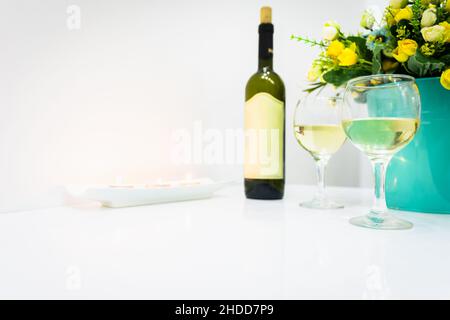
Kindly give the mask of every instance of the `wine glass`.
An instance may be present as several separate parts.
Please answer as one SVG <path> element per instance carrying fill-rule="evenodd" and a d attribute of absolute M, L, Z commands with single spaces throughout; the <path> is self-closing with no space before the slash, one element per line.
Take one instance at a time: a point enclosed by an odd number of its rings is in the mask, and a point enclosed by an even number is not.
<path fill-rule="evenodd" d="M 375 179 L 375 189 L 373 206 L 365 216 L 353 218 L 349 221 L 354 225 L 376 229 L 393 230 L 409 229 L 413 227 L 412 223 L 400 219 L 390 214 L 386 206 L 385 195 L 385 171 L 393 155 L 408 144 L 414 137 L 418 129 L 420 120 L 420 109 L 421 105 L 419 92 L 413 77 L 402 75 L 374 75 L 354 79 L 348 82 L 339 110 L 342 126 L 346 135 L 352 143 L 369 157 L 373 167 Z"/>
<path fill-rule="evenodd" d="M 318 189 L 313 199 L 309 201 L 301 203 L 300 206 L 315 209 L 334 209 L 343 208 L 343 205 L 337 203 L 327 198 L 325 190 L 325 170 L 328 163 L 333 154 L 337 152 L 345 142 L 346 138 L 341 126 L 337 110 L 337 103 L 339 96 L 337 92 L 327 87 L 304 96 L 297 104 L 294 116 L 294 133 L 299 145 L 311 154 L 316 163 L 318 180 Z"/>

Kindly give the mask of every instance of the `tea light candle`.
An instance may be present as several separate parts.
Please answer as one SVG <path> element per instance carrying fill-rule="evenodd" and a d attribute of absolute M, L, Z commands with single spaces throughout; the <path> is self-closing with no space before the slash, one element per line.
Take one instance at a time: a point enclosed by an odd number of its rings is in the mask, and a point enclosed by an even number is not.
<path fill-rule="evenodd" d="M 135 186 L 131 185 L 127 185 L 123 184 L 123 178 L 121 176 L 117 176 L 115 179 L 115 183 L 109 186 L 112 188 L 132 188 Z"/>
<path fill-rule="evenodd" d="M 172 184 L 168 182 L 163 182 L 162 179 L 158 179 L 156 183 L 151 185 L 146 185 L 147 188 L 153 188 L 151 187 L 162 188 L 167 188 L 172 186 Z"/>

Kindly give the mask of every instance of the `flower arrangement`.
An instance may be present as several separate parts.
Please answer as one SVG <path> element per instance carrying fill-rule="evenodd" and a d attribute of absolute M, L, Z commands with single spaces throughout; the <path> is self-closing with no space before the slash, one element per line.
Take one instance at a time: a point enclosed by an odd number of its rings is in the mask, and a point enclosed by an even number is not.
<path fill-rule="evenodd" d="M 343 85 L 351 79 L 360 76 L 383 73 L 399 73 L 412 75 L 417 78 L 440 76 L 442 86 L 450 91 L 450 0 L 390 0 L 389 6 L 385 9 L 381 21 L 377 21 L 373 13 L 367 10 L 363 13 L 360 24 L 364 31 L 356 35 L 347 35 L 342 32 L 340 27 L 336 22 L 330 21 L 323 26 L 323 39 L 319 41 L 293 35 L 292 38 L 304 43 L 321 48 L 321 54 L 314 61 L 307 77 L 312 86 L 305 91 L 311 92 L 328 84 L 338 87 Z"/>

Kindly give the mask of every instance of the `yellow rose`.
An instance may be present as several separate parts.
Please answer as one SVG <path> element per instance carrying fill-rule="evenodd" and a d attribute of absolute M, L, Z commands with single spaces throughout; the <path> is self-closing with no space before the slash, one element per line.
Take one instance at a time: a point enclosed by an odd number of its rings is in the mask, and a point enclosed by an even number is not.
<path fill-rule="evenodd" d="M 335 41 L 332 41 L 327 49 L 327 52 L 326 52 L 329 57 L 336 58 L 342 53 L 345 48 L 345 45 L 341 42 L 337 40 L 333 40 Z"/>
<path fill-rule="evenodd" d="M 407 39 L 399 41 L 398 42 L 399 51 L 400 51 L 409 56 L 413 56 L 415 54 L 418 47 L 418 45 L 416 41 L 410 39 Z"/>
<path fill-rule="evenodd" d="M 404 40 L 398 41 L 398 46 L 392 53 L 394 58 L 398 61 L 402 63 L 406 62 L 409 58 L 411 56 L 415 55 L 416 51 L 417 51 L 418 45 L 416 41 L 410 39 L 406 39 Z"/>
<path fill-rule="evenodd" d="M 400 9 L 387 8 L 386 10 L 384 18 L 388 26 L 392 26 L 396 23 L 395 18 L 395 17 L 400 10 Z"/>
<path fill-rule="evenodd" d="M 450 90 L 450 69 L 447 69 L 447 70 L 443 72 L 441 76 L 440 81 L 443 87 L 447 89 L 448 90 Z"/>
<path fill-rule="evenodd" d="M 446 5 L 446 9 L 449 13 L 450 11 L 450 0 L 447 0 Z"/>
<path fill-rule="evenodd" d="M 409 58 L 409 56 L 403 52 L 399 50 L 398 46 L 393 52 L 393 56 L 398 62 L 402 63 L 406 62 Z"/>
<path fill-rule="evenodd" d="M 445 36 L 445 42 L 450 42 L 450 23 L 449 23 L 446 21 L 443 22 L 439 24 L 439 25 L 445 28 L 445 33 L 444 38 Z M 449 4 L 450 2 L 450 0 L 449 0 Z"/>
<path fill-rule="evenodd" d="M 412 20 L 413 16 L 413 12 L 411 7 L 405 7 L 407 8 L 400 9 L 396 15 L 395 16 L 395 20 L 396 22 L 400 22 L 402 20 Z"/>
<path fill-rule="evenodd" d="M 358 56 L 352 48 L 345 48 L 342 52 L 338 57 L 339 65 L 342 66 L 350 66 L 355 65 L 358 61 Z"/>

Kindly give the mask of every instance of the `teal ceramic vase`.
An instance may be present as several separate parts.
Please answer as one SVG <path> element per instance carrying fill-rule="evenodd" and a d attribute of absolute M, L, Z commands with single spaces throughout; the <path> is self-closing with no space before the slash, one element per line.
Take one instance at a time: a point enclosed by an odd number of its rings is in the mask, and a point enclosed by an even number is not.
<path fill-rule="evenodd" d="M 386 200 L 389 208 L 399 210 L 433 213 L 445 213 L 450 214 L 450 91 L 442 87 L 438 78 L 426 78 L 417 80 L 422 103 L 420 127 L 413 141 L 394 156 L 388 167 L 386 175 Z"/>

